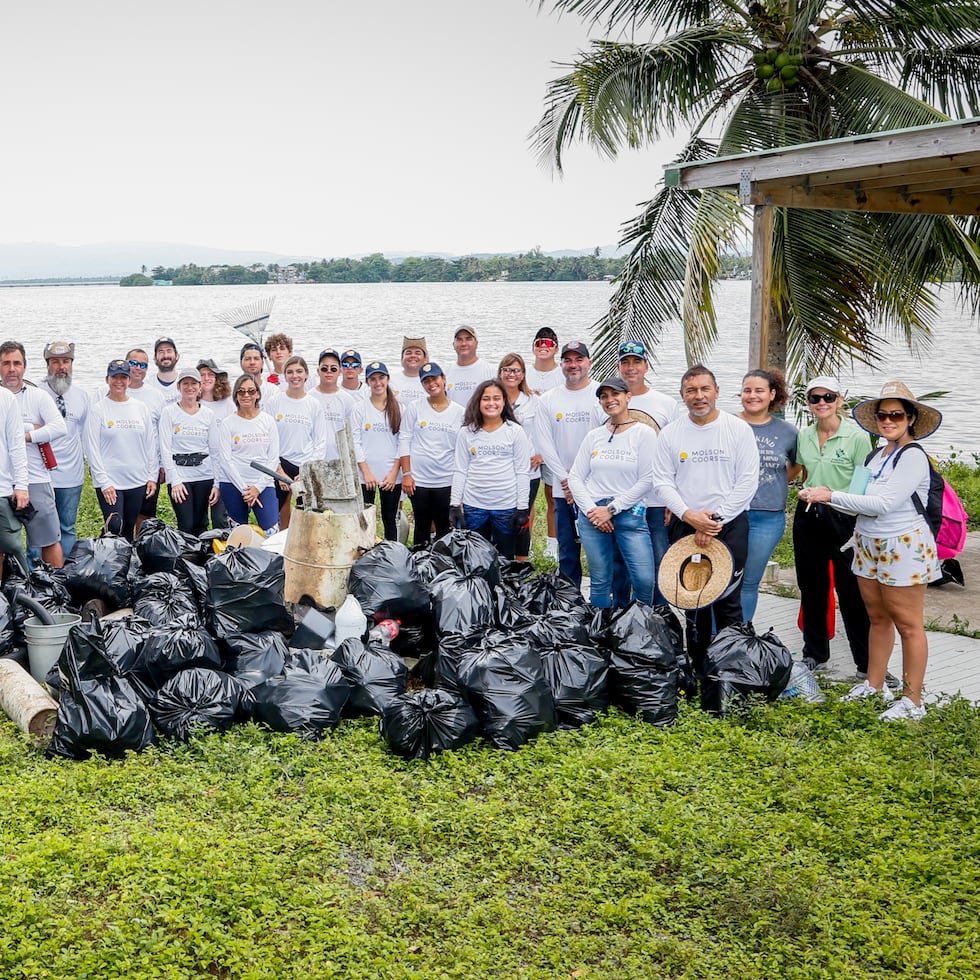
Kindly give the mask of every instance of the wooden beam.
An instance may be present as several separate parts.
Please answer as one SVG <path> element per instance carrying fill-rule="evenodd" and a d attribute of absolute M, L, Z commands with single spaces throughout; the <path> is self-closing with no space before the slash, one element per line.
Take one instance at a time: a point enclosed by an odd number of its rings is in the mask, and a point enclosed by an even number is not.
<path fill-rule="evenodd" d="M 793 185 L 759 183 L 753 183 L 748 203 L 758 206 L 782 206 L 795 208 L 849 210 L 869 212 L 919 214 L 941 214 L 967 216 L 980 215 L 980 192 L 964 193 L 951 190 L 948 194 L 936 193 L 914 194 L 891 190 L 857 187 L 825 187 L 817 188 Z"/>
<path fill-rule="evenodd" d="M 770 363 L 772 333 L 775 319 L 772 298 L 772 256 L 774 221 L 774 208 L 765 206 L 755 206 L 753 215 L 752 274 L 748 370 L 768 367 Z M 784 367 L 782 363 L 773 366 Z"/>

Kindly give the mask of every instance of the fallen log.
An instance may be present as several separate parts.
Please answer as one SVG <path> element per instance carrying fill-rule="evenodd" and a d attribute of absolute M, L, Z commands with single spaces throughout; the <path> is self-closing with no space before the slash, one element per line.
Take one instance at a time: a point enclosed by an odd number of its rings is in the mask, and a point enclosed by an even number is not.
<path fill-rule="evenodd" d="M 58 705 L 33 677 L 16 662 L 6 658 L 0 658 L 0 706 L 21 731 L 36 737 L 50 738 L 54 730 Z"/>

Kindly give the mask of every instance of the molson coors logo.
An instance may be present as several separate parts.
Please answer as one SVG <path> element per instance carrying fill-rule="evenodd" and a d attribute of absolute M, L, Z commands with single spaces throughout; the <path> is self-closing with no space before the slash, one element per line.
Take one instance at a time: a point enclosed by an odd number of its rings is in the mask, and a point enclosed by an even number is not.
<path fill-rule="evenodd" d="M 689 456 L 687 452 L 682 451 L 679 455 L 679 460 L 681 463 L 688 462 Z"/>

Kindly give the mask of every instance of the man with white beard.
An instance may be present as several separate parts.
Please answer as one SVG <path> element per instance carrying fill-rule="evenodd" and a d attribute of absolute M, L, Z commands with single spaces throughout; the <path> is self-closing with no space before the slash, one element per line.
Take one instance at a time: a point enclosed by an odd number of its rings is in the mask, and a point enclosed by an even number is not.
<path fill-rule="evenodd" d="M 43 355 L 47 366 L 47 376 L 39 385 L 40 389 L 50 394 L 67 425 L 67 434 L 50 439 L 50 444 L 58 464 L 50 473 L 61 530 L 61 540 L 63 555 L 67 560 L 77 539 L 76 521 L 84 480 L 84 463 L 82 439 L 91 399 L 83 389 L 73 385 L 73 372 L 75 344 L 56 339 L 45 346 Z"/>

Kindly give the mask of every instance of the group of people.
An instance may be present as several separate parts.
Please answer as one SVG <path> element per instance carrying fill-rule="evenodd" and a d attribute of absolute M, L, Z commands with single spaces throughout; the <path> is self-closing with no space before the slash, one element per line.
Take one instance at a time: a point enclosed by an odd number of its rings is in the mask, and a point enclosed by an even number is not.
<path fill-rule="evenodd" d="M 912 500 L 928 493 L 928 462 L 923 452 L 904 453 L 904 447 L 938 427 L 939 413 L 915 400 L 903 385 L 859 405 L 848 421 L 840 384 L 828 375 L 811 380 L 804 394 L 814 422 L 799 431 L 778 415 L 789 397 L 781 373 L 753 370 L 743 379 L 739 414 L 718 408 L 719 385 L 709 368 L 695 364 L 681 378 L 679 400 L 648 387 L 649 361 L 642 342 L 621 343 L 616 374 L 596 382 L 586 342 L 564 343 L 546 326 L 533 337 L 530 364 L 516 351 L 494 364 L 478 356 L 477 329 L 461 325 L 452 336 L 455 361 L 444 368 L 430 358 L 425 337 L 404 337 L 398 368 L 330 347 L 318 353 L 315 376 L 284 333 L 243 345 L 235 381 L 209 357 L 181 369 L 175 341 L 158 338 L 151 354 L 137 347 L 107 364 L 105 393 L 92 398 L 72 384 L 75 344 L 55 339 L 43 348 L 47 374 L 34 385 L 25 379 L 27 359 L 22 343 L 0 344 L 0 400 L 7 450 L 0 465 L 0 549 L 22 563 L 21 529 L 38 558 L 59 566 L 72 548 L 86 459 L 107 527 L 131 539 L 144 518 L 155 516 L 159 491 L 165 483 L 181 530 L 198 535 L 211 524 L 246 523 L 251 512 L 267 533 L 289 525 L 290 481 L 304 462 L 337 457 L 336 433 L 350 424 L 365 505 L 377 502 L 385 537 L 394 540 L 403 497 L 412 502 L 416 545 L 461 526 L 489 537 L 504 557 L 528 558 L 535 498 L 545 485 L 548 549 L 571 582 L 581 585 L 583 548 L 590 568 L 590 602 L 598 608 L 665 601 L 657 582 L 660 563 L 671 544 L 691 535 L 697 548 L 721 540 L 732 556 L 732 586 L 710 605 L 687 611 L 687 647 L 698 670 L 714 631 L 753 619 L 764 570 L 784 532 L 789 483 L 804 477 L 792 528 L 801 594 L 805 661 L 816 670 L 829 659 L 828 602 L 835 588 L 859 680 L 850 697 L 891 696 L 884 679 L 895 628 L 902 634 L 905 694 L 884 716 L 920 718 L 926 650 L 922 608 L 926 584 L 940 575 L 929 524 Z M 886 447 L 869 459 L 879 437 Z"/>

